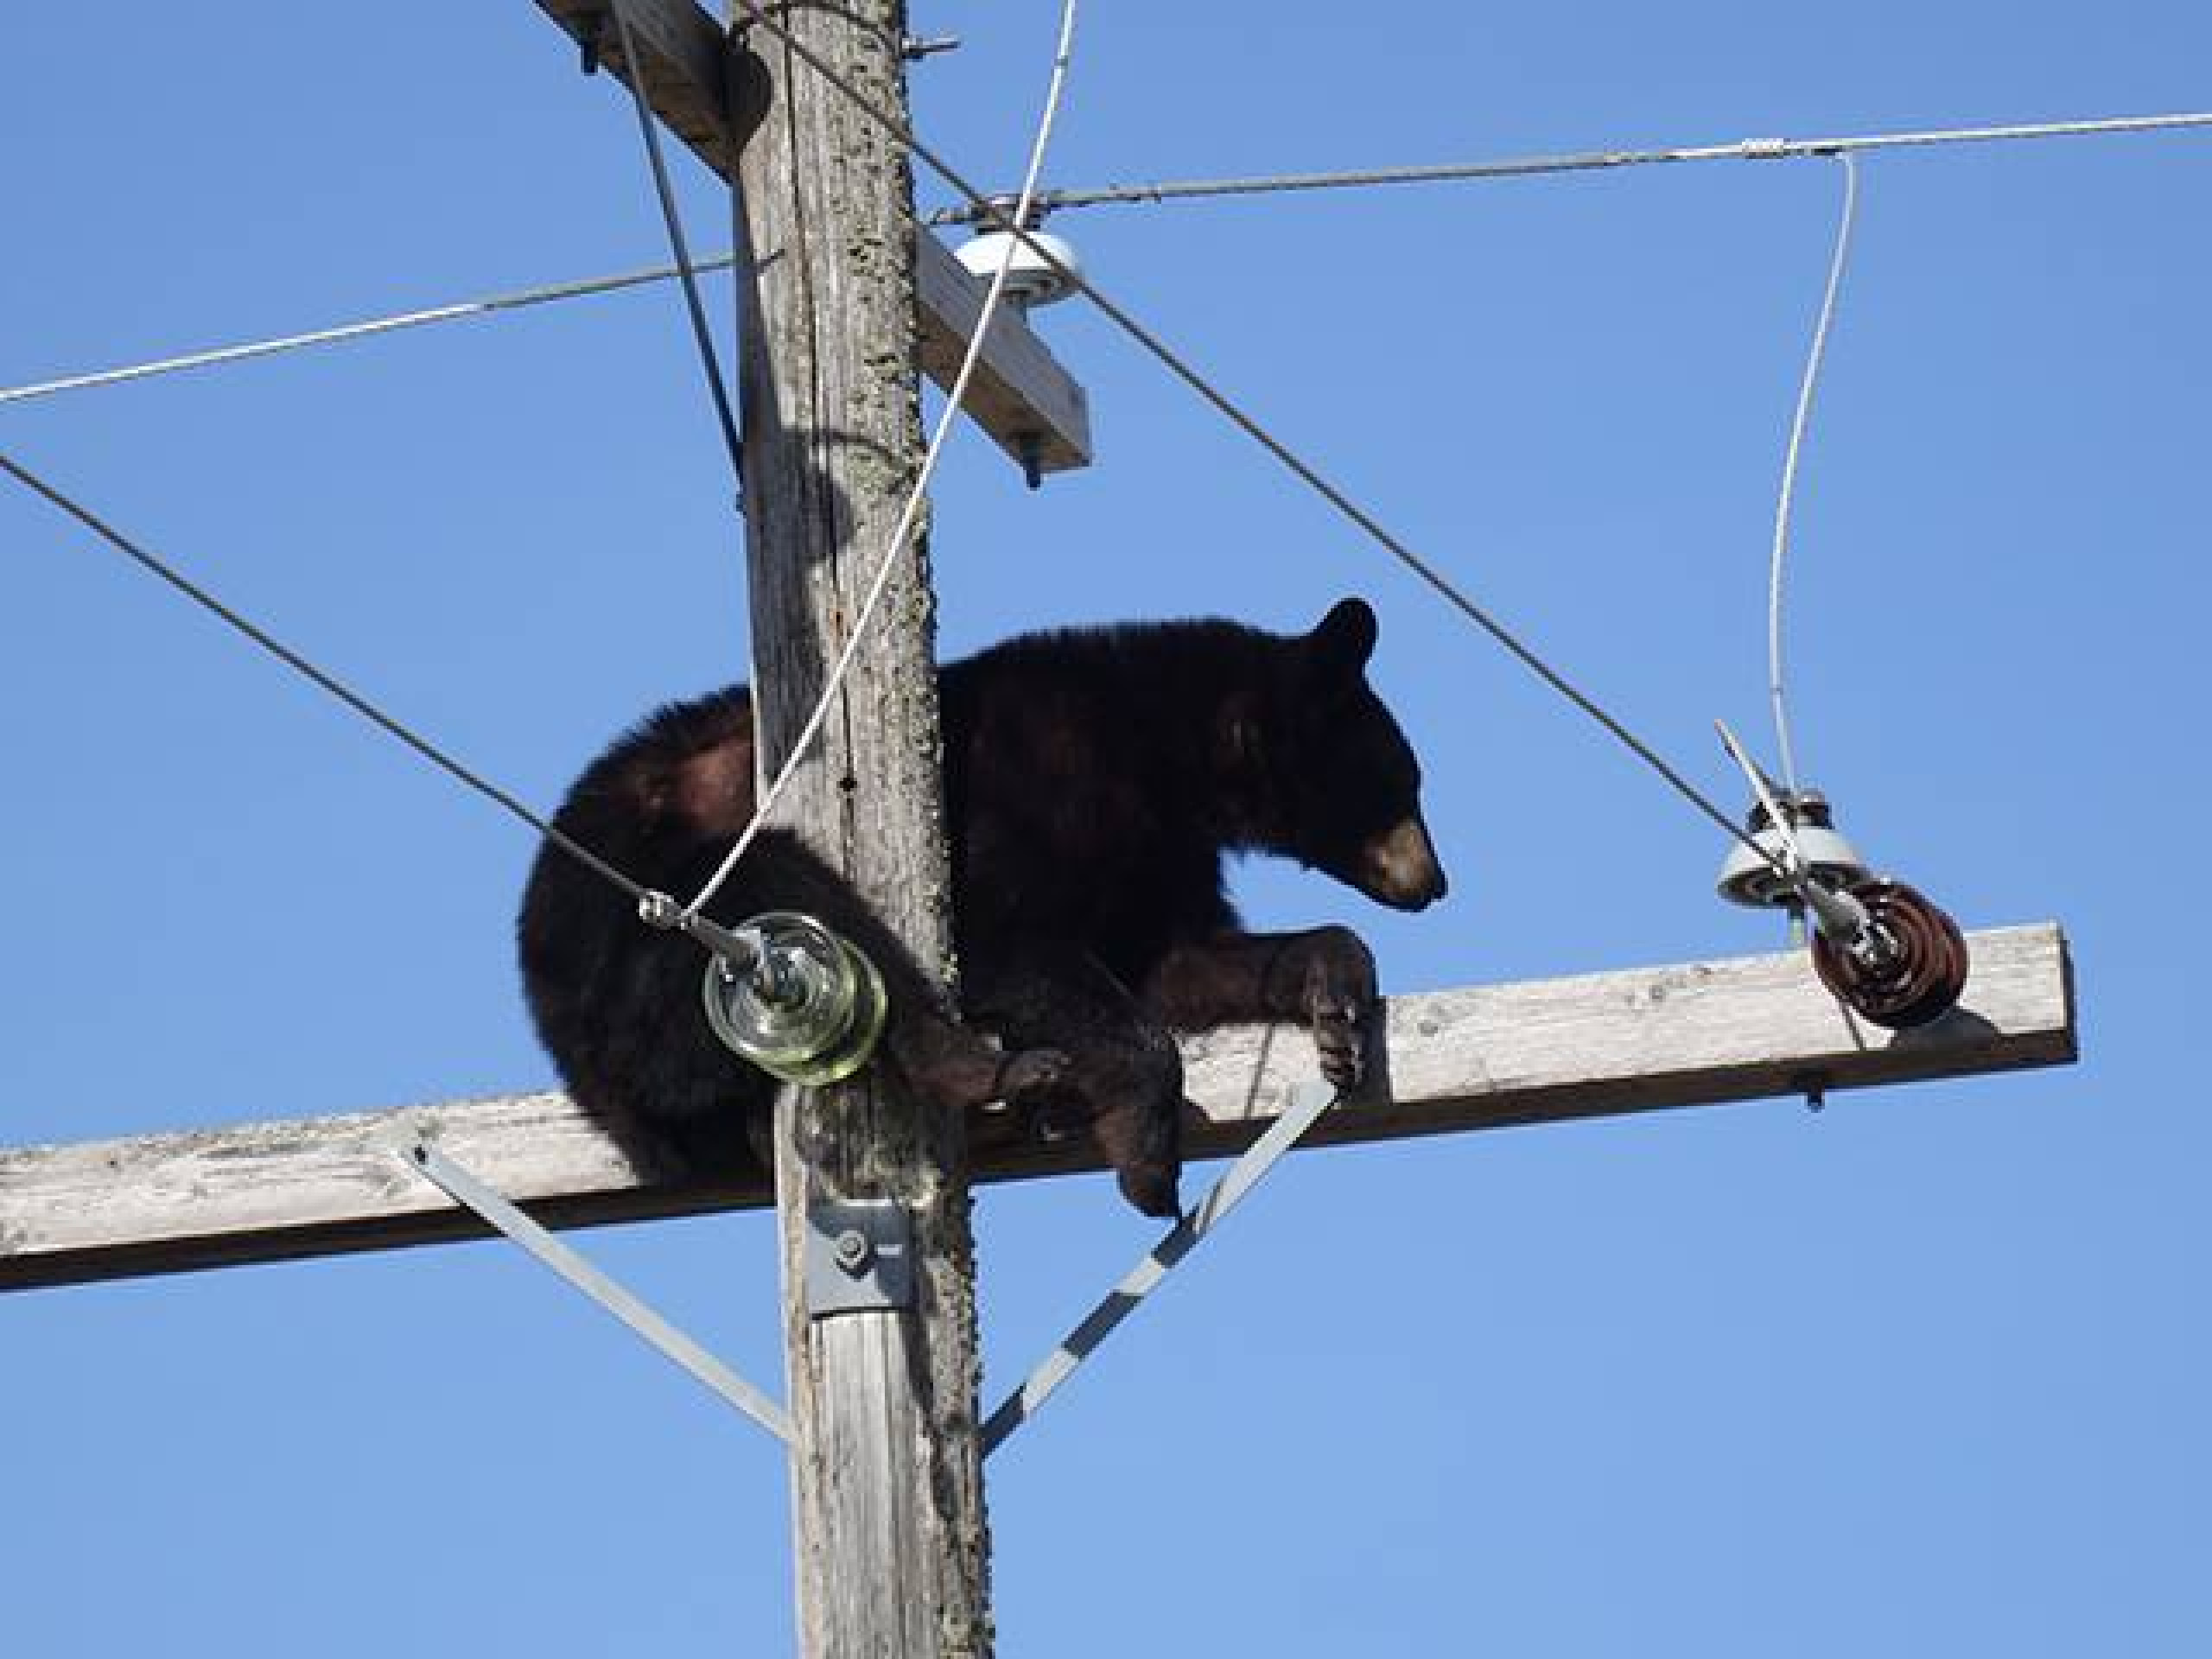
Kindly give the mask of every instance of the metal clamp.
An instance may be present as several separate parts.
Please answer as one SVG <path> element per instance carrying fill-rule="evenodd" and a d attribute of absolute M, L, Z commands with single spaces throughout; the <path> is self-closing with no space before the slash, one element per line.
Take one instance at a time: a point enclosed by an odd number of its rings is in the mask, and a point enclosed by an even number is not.
<path fill-rule="evenodd" d="M 915 1301 L 912 1217 L 906 1205 L 893 1199 L 821 1200 L 810 1204 L 806 1214 L 804 1274 L 808 1313 L 815 1319 L 846 1312 L 909 1308 Z"/>

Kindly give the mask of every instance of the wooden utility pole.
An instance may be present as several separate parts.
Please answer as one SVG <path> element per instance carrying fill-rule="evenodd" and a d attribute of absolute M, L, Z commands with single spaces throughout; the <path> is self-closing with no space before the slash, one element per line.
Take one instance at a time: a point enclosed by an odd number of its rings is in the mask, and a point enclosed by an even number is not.
<path fill-rule="evenodd" d="M 988 1655 L 991 1646 L 977 1403 L 979 1373 L 963 1123 L 908 1096 L 880 1067 L 824 1091 L 785 1090 L 777 1116 L 776 1191 L 781 1219 L 800 1650 L 810 1658 Z M 737 157 L 747 274 L 741 286 L 747 524 L 760 762 L 765 777 L 780 767 L 849 633 L 918 473 L 921 456 L 913 210 L 907 156 L 782 41 L 763 34 L 751 43 L 765 74 L 765 112 Z M 790 798 L 786 823 L 845 875 L 925 964 L 944 965 L 950 944 L 950 881 L 943 832 L 931 601 L 921 537 L 904 548 L 877 622 Z M 820 1251 L 824 1201 L 893 1199 L 912 1237 L 875 1248 L 905 1251 L 912 1268 L 908 1305 L 824 1313 L 810 1306 L 808 1255 Z M 779 16 L 793 35 L 904 124 L 904 0 L 850 0 L 835 8 L 791 7 Z"/>
<path fill-rule="evenodd" d="M 913 218 L 906 154 L 770 30 L 738 49 L 696 0 L 622 0 L 637 48 L 604 60 L 706 163 L 741 189 L 741 367 L 759 764 L 779 769 L 848 637 L 919 466 L 918 367 L 944 383 L 982 315 L 982 289 Z M 781 1216 L 800 1650 L 806 1659 L 979 1659 L 992 1649 L 977 1403 L 978 1363 L 964 1126 L 899 1094 L 880 1070 L 779 1103 L 774 1198 Z M 1311 1138 L 1334 1144 L 2067 1062 L 2076 1053 L 2070 963 L 2057 930 L 2043 925 L 1974 935 L 1973 975 L 1954 1014 L 1904 1034 L 1862 1029 L 1817 983 L 1801 956 L 1766 957 L 1393 999 L 1373 1089 L 1329 1113 Z M 485 1230 L 428 1180 L 397 1177 L 399 1149 L 433 1141 L 499 1193 L 556 1224 L 636 1219 L 765 1202 L 759 1189 L 648 1186 L 589 1120 L 558 1095 L 534 1095 L 0 1154 L 0 1290 L 432 1242 Z M 950 934 L 927 560 L 919 540 L 906 548 L 869 640 L 792 792 L 785 820 L 848 878 L 925 964 L 943 964 Z M 1083 392 L 1017 316 L 999 317 L 982 351 L 967 411 L 1025 471 L 1087 465 L 1090 437 Z M 1218 1155 L 1246 1146 L 1313 1071 L 1311 1046 L 1248 1028 L 1186 1039 L 1192 1156 Z M 842 0 L 837 7 L 778 6 L 779 24 L 897 122 L 906 122 L 903 0 Z M 977 1154 L 988 1179 L 1063 1173 L 1098 1163 L 1087 1140 L 1044 1149 L 1001 1135 Z M 596 63 L 607 45 L 607 0 L 536 0 Z M 905 1267 L 905 1294 L 855 1269 L 873 1252 Z M 827 1254 L 855 1282 L 820 1270 L 830 1228 L 860 1251 Z"/>

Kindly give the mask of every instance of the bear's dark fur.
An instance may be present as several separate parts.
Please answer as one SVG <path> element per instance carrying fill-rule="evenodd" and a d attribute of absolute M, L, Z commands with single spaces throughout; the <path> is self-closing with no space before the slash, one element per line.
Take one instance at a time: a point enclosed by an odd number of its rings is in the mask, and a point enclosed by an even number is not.
<path fill-rule="evenodd" d="M 1396 723 L 1364 678 L 1376 624 L 1364 602 L 1348 600 L 1307 635 L 1282 637 L 1218 620 L 1147 624 L 1019 638 L 940 671 L 945 785 L 963 1012 L 1003 1042 L 1003 1055 L 952 1018 L 933 983 L 842 880 L 782 831 L 765 830 L 709 912 L 728 925 L 771 907 L 810 911 L 861 945 L 884 972 L 893 1007 L 885 1046 L 916 1086 L 947 1105 L 1012 1099 L 1040 1134 L 1094 1133 L 1132 1203 L 1155 1216 L 1176 1211 L 1183 1081 L 1173 1033 L 1257 1019 L 1297 1019 L 1313 1029 L 1325 1075 L 1342 1085 L 1357 1081 L 1376 989 L 1372 957 L 1347 928 L 1270 936 L 1243 933 L 1224 891 L 1223 855 L 1254 851 L 1293 857 L 1397 908 L 1422 908 L 1446 888 L 1419 807 L 1419 767 Z M 770 1082 L 720 1047 L 701 1013 L 699 946 L 640 925 L 623 897 L 549 844 L 534 866 L 518 925 L 525 988 L 540 1033 L 575 1096 L 648 1166 L 712 1166 L 743 1154 L 746 1128 L 771 1096 Z M 755 791 L 750 696 L 740 687 L 656 714 L 587 770 L 555 818 L 559 828 L 647 885 L 683 899 L 696 891 L 751 814 Z"/>

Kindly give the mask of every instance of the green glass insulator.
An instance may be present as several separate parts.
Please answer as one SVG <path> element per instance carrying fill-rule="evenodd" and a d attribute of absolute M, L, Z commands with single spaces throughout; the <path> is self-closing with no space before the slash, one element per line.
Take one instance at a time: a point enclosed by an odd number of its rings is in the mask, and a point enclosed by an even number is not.
<path fill-rule="evenodd" d="M 719 1039 L 741 1058 L 786 1082 L 817 1087 L 849 1077 L 869 1060 L 884 1027 L 887 1004 L 881 976 L 865 955 L 811 917 L 796 912 L 771 912 L 752 918 L 734 931 L 755 954 L 752 964 L 741 968 L 720 955 L 709 957 L 702 985 L 706 1017 Z"/>

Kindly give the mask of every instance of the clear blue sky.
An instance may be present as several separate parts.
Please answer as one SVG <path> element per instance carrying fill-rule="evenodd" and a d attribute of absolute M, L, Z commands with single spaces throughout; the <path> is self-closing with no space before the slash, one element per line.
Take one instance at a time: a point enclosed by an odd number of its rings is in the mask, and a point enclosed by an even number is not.
<path fill-rule="evenodd" d="M 1006 1655 L 2056 1656 L 2212 1652 L 2202 976 L 2189 873 L 2202 826 L 2211 137 L 2064 142 L 1875 157 L 1801 493 L 1789 625 L 1801 757 L 1862 846 L 1979 926 L 2056 918 L 2078 950 L 2086 1059 L 2075 1069 L 1948 1084 L 1416 1142 L 1299 1159 L 992 1470 L 998 1617 Z M 730 1654 L 789 1648 L 785 1490 L 768 1442 L 512 1250 L 485 1244 L 0 1299 L 0 1645 L 18 1655 Z M 1730 800 L 1715 715 L 1763 747 L 1764 551 L 1784 434 L 1838 200 L 1834 164 L 1805 162 L 1096 212 L 1060 220 L 1103 282 Z M 508 931 L 528 838 L 16 493 L 0 494 L 0 721 L 10 943 L 0 969 L 0 1143 L 35 1142 L 424 1101 L 547 1083 L 515 986 Z M 0 442 L 540 804 L 627 719 L 743 671 L 745 608 L 723 464 L 671 293 L 659 289 L 0 411 Z M 11 30 L 0 385 L 657 260 L 663 250 L 629 112 L 523 0 L 408 15 L 323 7 L 32 7 Z M 1417 918 L 1388 916 L 1315 876 L 1254 865 L 1236 878 L 1255 923 L 1359 925 L 1397 991 L 1734 954 L 1777 944 L 1772 926 L 1711 898 L 1718 836 L 1094 319 L 1065 307 L 1041 325 L 1092 393 L 1101 464 L 1033 495 L 974 434 L 955 445 L 937 502 L 946 653 L 1046 623 L 1213 612 L 1294 627 L 1358 590 L 1384 618 L 1378 677 L 1426 753 L 1452 899 Z M 2204 107 L 2212 19 L 2199 3 L 1475 7 L 1090 6 L 1050 181 L 1060 185 Z M 990 1191 L 981 1201 L 988 1356 L 1003 1386 L 1147 1240 L 1101 1179 Z M 978 175 L 1012 180 L 1041 93 L 1055 7 L 925 3 L 914 23 L 969 42 L 913 76 L 926 130 Z M 587 1246 L 758 1377 L 779 1379 L 769 1226 L 746 1217 L 594 1233 Z M 683 159 L 696 241 L 722 245 L 717 192 Z"/>

